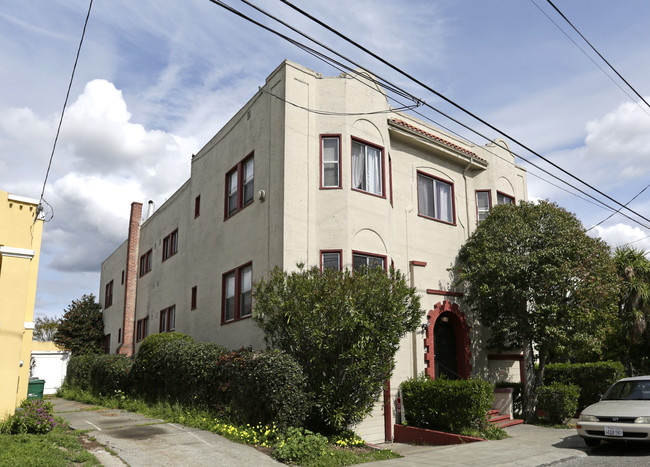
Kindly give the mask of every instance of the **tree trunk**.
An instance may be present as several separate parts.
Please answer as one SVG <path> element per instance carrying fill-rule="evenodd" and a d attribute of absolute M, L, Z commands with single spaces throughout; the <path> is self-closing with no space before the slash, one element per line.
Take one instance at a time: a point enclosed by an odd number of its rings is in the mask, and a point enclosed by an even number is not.
<path fill-rule="evenodd" d="M 528 338 L 524 338 L 523 343 L 523 354 L 524 376 L 525 379 L 524 390 L 522 405 L 523 416 L 526 423 L 530 423 L 534 422 L 536 414 L 537 393 L 536 389 L 537 385 L 536 376 L 534 369 L 534 358 L 532 341 Z"/>

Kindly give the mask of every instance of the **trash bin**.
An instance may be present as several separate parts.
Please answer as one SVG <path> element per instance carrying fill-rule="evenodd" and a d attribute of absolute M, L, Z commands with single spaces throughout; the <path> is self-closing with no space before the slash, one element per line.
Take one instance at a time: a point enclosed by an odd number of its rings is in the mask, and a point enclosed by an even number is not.
<path fill-rule="evenodd" d="M 29 380 L 28 385 L 28 393 L 27 398 L 28 400 L 41 399 L 43 398 L 45 380 L 35 378 Z"/>

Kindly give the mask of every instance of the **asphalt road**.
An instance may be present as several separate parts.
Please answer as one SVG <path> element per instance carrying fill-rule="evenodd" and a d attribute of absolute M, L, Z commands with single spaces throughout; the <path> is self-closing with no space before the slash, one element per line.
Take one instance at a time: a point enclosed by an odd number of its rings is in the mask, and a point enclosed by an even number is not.
<path fill-rule="evenodd" d="M 650 444 L 645 443 L 621 442 L 604 442 L 599 447 L 586 449 L 587 457 L 579 457 L 550 464 L 554 466 L 573 467 L 609 467 L 613 466 L 620 467 L 627 467 L 650 466 Z"/>

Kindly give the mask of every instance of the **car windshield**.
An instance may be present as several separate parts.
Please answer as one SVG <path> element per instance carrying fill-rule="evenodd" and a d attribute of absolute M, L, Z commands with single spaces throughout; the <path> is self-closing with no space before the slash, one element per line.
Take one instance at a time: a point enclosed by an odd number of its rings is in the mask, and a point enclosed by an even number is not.
<path fill-rule="evenodd" d="M 605 394 L 601 400 L 650 400 L 650 380 L 646 381 L 620 381 L 614 384 Z"/>

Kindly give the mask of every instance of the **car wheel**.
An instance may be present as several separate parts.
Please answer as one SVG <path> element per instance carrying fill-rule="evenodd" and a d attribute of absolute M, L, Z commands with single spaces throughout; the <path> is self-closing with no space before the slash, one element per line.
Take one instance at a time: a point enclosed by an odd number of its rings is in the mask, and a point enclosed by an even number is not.
<path fill-rule="evenodd" d="M 600 445 L 601 440 L 596 438 L 583 438 L 584 441 L 588 448 L 589 447 L 596 447 Z"/>

